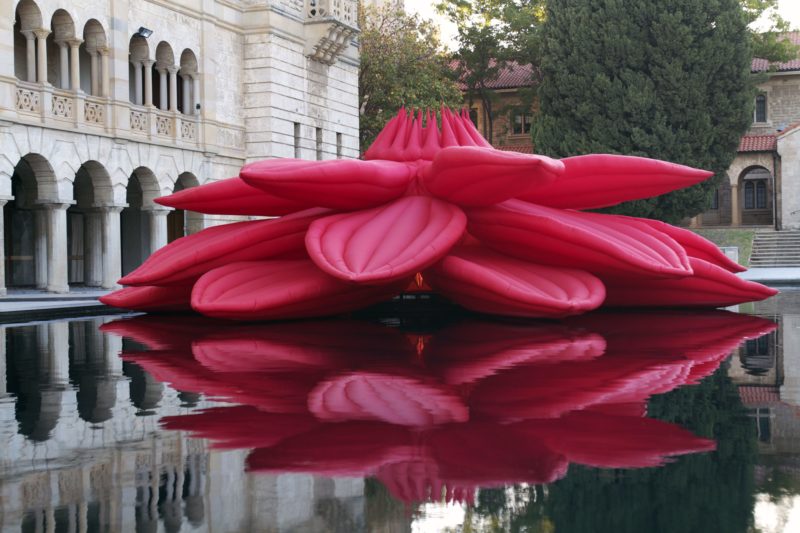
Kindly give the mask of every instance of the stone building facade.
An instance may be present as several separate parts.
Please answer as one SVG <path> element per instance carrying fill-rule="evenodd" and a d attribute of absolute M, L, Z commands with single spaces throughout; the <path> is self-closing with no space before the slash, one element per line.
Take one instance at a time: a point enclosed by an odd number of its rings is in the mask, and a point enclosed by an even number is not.
<path fill-rule="evenodd" d="M 762 59 L 754 59 L 751 68 L 753 75 L 764 76 L 764 81 L 758 85 L 752 126 L 740 142 L 737 155 L 727 173 L 727 179 L 715 192 L 711 208 L 694 220 L 696 225 L 709 226 L 762 226 L 780 229 L 800 229 L 800 134 L 800 59 L 773 65 Z M 795 45 L 800 45 L 800 31 L 786 35 Z"/>
<path fill-rule="evenodd" d="M 235 175 L 244 163 L 273 156 L 321 159 L 358 156 L 358 66 L 356 0 L 47 0 L 0 0 L 0 165 L 0 202 L 3 208 L 4 269 L 0 270 L 0 294 L 7 288 L 26 287 L 62 293 L 77 285 L 112 288 L 119 277 L 136 267 L 154 250 L 181 236 L 225 219 L 169 210 L 152 202 L 157 196 Z"/>

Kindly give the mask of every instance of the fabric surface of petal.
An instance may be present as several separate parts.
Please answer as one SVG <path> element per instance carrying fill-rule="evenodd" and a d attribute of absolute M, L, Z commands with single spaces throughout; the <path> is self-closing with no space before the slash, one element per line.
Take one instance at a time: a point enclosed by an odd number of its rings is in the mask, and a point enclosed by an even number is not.
<path fill-rule="evenodd" d="M 594 276 L 584 271 L 569 269 L 559 269 L 533 264 L 483 248 L 473 246 L 454 249 L 449 255 L 426 272 L 425 277 L 437 291 L 468 309 L 495 314 L 531 317 L 548 317 L 557 318 L 585 312 L 599 307 L 604 300 L 605 292 L 602 282 Z"/>
<path fill-rule="evenodd" d="M 192 289 L 192 285 L 178 285 L 174 286 L 149 286 L 127 287 L 99 297 L 100 302 L 109 306 L 138 311 L 158 312 L 179 311 L 186 311 L 191 310 L 190 297 Z"/>
<path fill-rule="evenodd" d="M 234 177 L 182 190 L 173 194 L 155 199 L 156 203 L 174 208 L 209 214 L 255 216 L 279 216 L 314 207 L 312 203 L 290 200 L 269 194 L 257 188 L 250 186 L 238 177 Z"/>
<path fill-rule="evenodd" d="M 416 173 L 415 166 L 405 163 L 382 160 L 375 161 L 349 160 L 340 159 L 324 161 L 299 161 L 289 165 L 278 160 L 269 160 L 248 164 L 241 170 L 240 177 L 248 184 L 269 193 L 295 201 L 316 206 L 338 209 L 361 209 L 380 205 L 399 197 L 405 192 Z"/>
<path fill-rule="evenodd" d="M 468 231 L 484 244 L 501 252 L 539 264 L 580 269 L 595 273 L 631 273 L 646 277 L 682 277 L 691 274 L 691 267 L 684 249 L 670 237 L 646 224 L 628 220 L 623 221 L 612 215 L 554 209 L 517 200 L 510 200 L 496 206 L 466 209 L 469 222 Z"/>
<path fill-rule="evenodd" d="M 362 308 L 389 298 L 399 293 L 410 280 L 405 279 L 396 284 L 377 286 L 362 286 L 345 283 L 322 272 L 309 260 L 283 261 L 279 260 L 265 261 L 233 263 L 208 272 L 196 282 L 192 294 L 192 306 L 196 311 L 209 316 L 239 320 L 288 319 L 330 315 Z"/>
<path fill-rule="evenodd" d="M 649 198 L 694 185 L 711 177 L 714 173 L 668 162 L 640 157 L 605 154 L 591 154 L 560 159 L 565 167 L 559 179 L 547 185 L 533 189 L 519 196 L 520 199 L 551 207 L 571 209 L 593 209 L 615 205 L 626 201 Z"/>
<path fill-rule="evenodd" d="M 382 207 L 352 213 L 332 215 L 318 220 L 310 225 L 306 238 L 306 247 L 312 260 L 325 272 L 343 280 L 372 283 L 385 283 L 411 276 L 443 257 L 462 236 L 466 225 L 466 217 L 458 207 L 433 198 L 420 196 L 408 196 Z"/>
<path fill-rule="evenodd" d="M 690 258 L 694 275 L 680 279 L 645 280 L 630 278 L 603 279 L 607 289 L 606 305 L 622 307 L 684 306 L 725 307 L 751 301 L 763 300 L 778 293 L 776 289 L 742 279 L 722 268 L 697 258 Z"/>
<path fill-rule="evenodd" d="M 498 203 L 520 195 L 533 187 L 543 186 L 554 181 L 563 170 L 563 165 L 560 161 L 543 156 L 522 154 L 472 146 L 447 147 L 437 153 L 431 165 L 425 168 L 423 175 L 425 188 L 434 195 L 460 205 L 473 206 L 486 206 Z"/>
<path fill-rule="evenodd" d="M 330 212 L 323 209 L 312 209 L 275 219 L 241 222 L 215 226 L 176 240 L 152 254 L 141 266 L 120 280 L 122 285 L 156 285 L 181 284 L 194 281 L 206 272 L 232 262 L 257 260 L 288 256 L 295 259 L 305 256 L 304 249 L 305 232 L 312 221 Z"/>

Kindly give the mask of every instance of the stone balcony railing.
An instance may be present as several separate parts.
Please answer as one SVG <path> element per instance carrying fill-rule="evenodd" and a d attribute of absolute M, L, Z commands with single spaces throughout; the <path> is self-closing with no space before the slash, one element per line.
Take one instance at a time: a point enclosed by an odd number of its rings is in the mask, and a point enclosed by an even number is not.
<path fill-rule="evenodd" d="M 160 110 L 154 107 L 134 105 L 127 102 L 114 101 L 106 97 L 91 96 L 84 93 L 59 89 L 52 86 L 17 80 L 15 90 L 15 109 L 21 118 L 29 117 L 40 123 L 72 128 L 78 131 L 87 131 L 95 133 L 105 132 L 118 137 L 127 137 L 134 140 L 144 138 L 161 141 L 170 140 L 176 143 L 199 145 L 201 140 L 202 125 L 200 116 L 183 114 L 178 112 Z M 120 113 L 128 115 L 129 121 L 127 125 L 121 124 Z M 117 124 L 112 124 L 112 116 L 116 112 L 116 120 Z"/>
<path fill-rule="evenodd" d="M 308 57 L 323 64 L 332 65 L 348 46 L 350 42 L 359 32 L 357 25 L 357 0 L 306 0 L 306 14 L 305 33 L 306 45 L 305 52 Z"/>

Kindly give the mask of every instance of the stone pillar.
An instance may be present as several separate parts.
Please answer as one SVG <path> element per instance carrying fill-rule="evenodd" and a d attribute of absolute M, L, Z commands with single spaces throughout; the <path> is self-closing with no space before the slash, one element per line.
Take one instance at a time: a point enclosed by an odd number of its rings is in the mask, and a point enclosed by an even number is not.
<path fill-rule="evenodd" d="M 97 210 L 91 210 L 84 214 L 84 284 L 91 287 L 97 287 L 101 286 L 103 278 L 103 261 L 104 249 L 102 235 L 102 226 L 101 213 Z"/>
<path fill-rule="evenodd" d="M 151 208 L 142 210 L 149 218 L 150 246 L 149 255 L 167 244 L 167 216 L 171 210 L 153 207 Z"/>
<path fill-rule="evenodd" d="M 50 382 L 54 384 L 65 385 L 69 382 L 69 322 L 65 321 L 52 321 L 40 327 L 47 327 L 48 331 L 48 351 L 51 357 L 50 374 Z"/>
<path fill-rule="evenodd" d="M 178 110 L 177 105 L 177 74 L 179 67 L 175 66 L 171 66 L 167 68 L 169 75 L 169 110 L 175 112 Z"/>
<path fill-rule="evenodd" d="M 109 70 L 109 47 L 103 47 L 98 49 L 98 52 L 100 56 L 100 65 L 101 69 L 100 76 L 100 96 L 107 97 L 109 96 L 110 73 Z"/>
<path fill-rule="evenodd" d="M 37 81 L 42 84 L 47 84 L 47 62 L 46 37 L 50 34 L 50 30 L 44 29 L 38 29 L 34 31 L 37 41 Z"/>
<path fill-rule="evenodd" d="M 101 288 L 110 289 L 118 287 L 117 282 L 121 275 L 121 237 L 120 214 L 124 206 L 103 206 L 99 211 L 101 220 L 102 240 L 102 273 Z"/>
<path fill-rule="evenodd" d="M 44 208 L 40 206 L 35 212 L 35 243 L 34 247 L 35 279 L 35 285 L 37 289 L 43 290 L 47 288 L 47 273 L 48 257 L 46 212 Z"/>
<path fill-rule="evenodd" d="M 200 110 L 198 106 L 200 105 L 200 83 L 199 74 L 196 73 L 191 76 L 193 86 L 192 91 L 193 102 L 191 114 L 200 115 Z"/>
<path fill-rule="evenodd" d="M 142 105 L 143 101 L 142 88 L 142 63 L 138 61 L 133 62 L 135 79 L 134 80 L 135 90 L 135 99 L 134 103 L 137 105 Z"/>
<path fill-rule="evenodd" d="M 8 395 L 7 386 L 6 357 L 7 359 L 6 348 L 6 332 L 5 328 L 0 328 L 0 399 L 4 398 Z"/>
<path fill-rule="evenodd" d="M 60 41 L 58 42 L 60 57 L 60 88 L 65 89 L 69 89 L 70 72 L 69 71 L 69 44 L 65 41 Z"/>
<path fill-rule="evenodd" d="M 731 184 L 731 226 L 741 226 L 741 213 L 740 206 L 739 189 L 738 184 Z"/>
<path fill-rule="evenodd" d="M 182 76 L 182 100 L 183 113 L 186 115 L 192 115 L 191 104 L 191 79 L 187 76 Z"/>
<path fill-rule="evenodd" d="M 79 48 L 83 41 L 82 39 L 71 39 L 68 41 L 70 48 L 70 88 L 74 91 L 78 92 L 81 90 L 80 83 L 80 69 Z"/>
<path fill-rule="evenodd" d="M 47 279 L 46 290 L 55 293 L 69 293 L 67 261 L 67 220 L 66 211 L 70 204 L 64 203 L 43 203 L 47 248 Z"/>
<path fill-rule="evenodd" d="M 144 106 L 153 106 L 153 90 L 152 71 L 152 67 L 155 61 L 147 59 L 142 62 L 144 71 Z"/>
<path fill-rule="evenodd" d="M 0 245 L 0 296 L 5 296 L 7 292 L 6 288 L 5 271 L 5 247 Z M 5 199 L 0 199 L 0 235 L 4 235 L 4 215 L 3 210 L 7 200 Z M 0 330 L 0 332 L 4 332 L 4 330 Z M 0 342 L 2 342 L 1 338 Z"/>
<path fill-rule="evenodd" d="M 159 96 L 159 109 L 163 110 L 167 110 L 168 106 L 168 91 L 167 76 L 167 72 L 166 68 L 158 68 L 159 78 L 159 85 L 160 89 Z"/>
<path fill-rule="evenodd" d="M 36 82 L 36 37 L 33 31 L 29 30 L 25 30 L 21 32 L 26 37 L 26 48 L 27 54 L 26 58 L 27 74 L 27 81 L 32 82 Z"/>
<path fill-rule="evenodd" d="M 90 68 L 91 74 L 91 94 L 95 96 L 99 95 L 99 55 L 97 50 L 93 50 L 90 52 L 91 64 Z"/>

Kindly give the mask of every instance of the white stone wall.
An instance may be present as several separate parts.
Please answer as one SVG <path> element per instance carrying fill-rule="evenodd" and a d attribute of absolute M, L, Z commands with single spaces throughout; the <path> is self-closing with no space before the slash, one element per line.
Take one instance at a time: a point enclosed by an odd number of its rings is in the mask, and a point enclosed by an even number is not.
<path fill-rule="evenodd" d="M 781 162 L 781 215 L 783 229 L 800 229 L 800 129 L 794 129 L 778 139 L 778 152 Z"/>
<path fill-rule="evenodd" d="M 94 193 L 96 207 L 106 209 L 98 235 L 110 236 L 101 248 L 118 250 L 103 260 L 102 287 L 111 287 L 119 271 L 119 210 L 126 206 L 126 193 L 134 172 L 147 174 L 149 182 L 141 209 L 147 210 L 149 253 L 167 241 L 166 211 L 153 204 L 153 197 L 171 193 L 180 174 L 191 173 L 193 186 L 236 175 L 245 162 L 267 158 L 299 156 L 308 160 L 358 156 L 358 55 L 352 17 L 356 0 L 321 0 L 328 12 L 341 11 L 343 19 L 309 20 L 307 0 L 0 0 L 0 100 L 0 204 L 15 210 L 11 180 L 24 158 L 31 166 L 37 202 L 47 204 L 36 237 L 37 288 L 66 293 L 66 209 L 73 204 L 75 175 L 86 162 L 97 161 L 110 178 L 109 190 Z M 345 31 L 344 47 L 332 58 L 310 58 L 330 24 Z M 63 23 L 48 37 L 55 12 L 66 10 L 75 28 L 66 42 Z M 236 217 L 194 217 L 191 230 L 230 220 Z M 142 26 L 153 33 L 135 51 L 131 47 L 131 39 Z M 178 70 L 184 49 L 195 55 L 197 66 Z M 13 29 L 18 6 L 24 27 Z M 101 28 L 99 38 L 84 31 L 93 26 Z M 164 91 L 160 71 L 171 85 Z M 36 68 L 47 50 L 44 69 Z M 0 295 L 6 284 L 0 271 Z M 172 53 L 157 53 L 160 44 Z M 170 64 L 176 67 L 169 73 L 163 69 Z"/>

